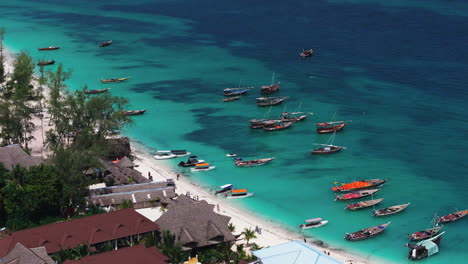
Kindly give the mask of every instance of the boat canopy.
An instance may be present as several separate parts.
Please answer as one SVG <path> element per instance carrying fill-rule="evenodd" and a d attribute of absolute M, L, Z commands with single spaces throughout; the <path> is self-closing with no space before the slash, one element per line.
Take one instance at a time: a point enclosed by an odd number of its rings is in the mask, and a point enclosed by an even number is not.
<path fill-rule="evenodd" d="M 238 189 L 236 190 L 232 190 L 232 193 L 235 194 L 246 193 L 247 191 L 247 189 Z"/>
<path fill-rule="evenodd" d="M 200 163 L 195 165 L 197 167 L 205 167 L 211 165 L 208 163 Z"/>
<path fill-rule="evenodd" d="M 185 150 L 171 150 L 170 152 L 174 154 L 187 154 L 187 151 Z"/>
<path fill-rule="evenodd" d="M 419 247 L 420 246 L 422 246 L 426 248 L 428 253 L 428 256 L 434 255 L 434 254 L 438 253 L 438 245 L 435 243 L 431 241 L 424 241 L 419 244 L 418 242 Z"/>
<path fill-rule="evenodd" d="M 231 184 L 226 184 L 219 187 L 222 189 L 232 188 L 234 186 Z"/>
<path fill-rule="evenodd" d="M 305 222 L 312 223 L 318 222 L 322 221 L 322 218 L 315 218 L 311 219 L 305 220 Z"/>

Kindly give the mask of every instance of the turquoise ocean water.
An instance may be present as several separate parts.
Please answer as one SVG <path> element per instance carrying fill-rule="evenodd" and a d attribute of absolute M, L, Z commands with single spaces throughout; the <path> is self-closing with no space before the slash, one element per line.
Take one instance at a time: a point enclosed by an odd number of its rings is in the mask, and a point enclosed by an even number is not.
<path fill-rule="evenodd" d="M 435 0 L 389 1 L 376 0 L 264 1 L 152 1 L 148 0 L 90 1 L 0 1 L 1 15 L 0 26 L 7 29 L 5 44 L 14 51 L 27 50 L 35 60 L 53 59 L 74 70 L 69 89 L 79 89 L 86 84 L 92 89 L 110 87 L 112 94 L 129 98 L 132 109 L 149 109 L 145 115 L 134 117 L 135 123 L 124 131 L 127 135 L 153 149 L 186 149 L 217 166 L 216 170 L 197 174 L 183 173 L 194 181 L 211 189 L 226 183 L 248 188 L 256 196 L 236 202 L 251 212 L 281 224 L 292 230 L 306 218 L 321 217 L 330 221 L 328 226 L 304 232 L 335 247 L 348 249 L 376 262 L 379 257 L 397 263 L 407 263 L 406 234 L 430 227 L 431 217 L 468 208 L 465 192 L 468 188 L 466 151 L 468 144 L 468 115 L 466 111 L 468 73 L 468 2 Z M 299 108 L 316 114 L 285 131 L 267 132 L 248 128 L 248 119 L 265 117 L 269 110 L 255 106 L 258 89 L 234 102 L 221 102 L 223 89 L 241 84 L 258 86 L 271 83 L 272 73 L 282 85 L 279 95 L 291 96 L 284 104 L 271 108 L 270 116 L 276 116 L 284 110 L 293 111 Z M 368 178 L 389 178 L 388 182 L 375 198 L 385 198 L 380 207 L 411 202 L 407 210 L 397 215 L 376 219 L 369 210 L 351 212 L 343 210 L 345 203 L 333 201 L 334 196 L 330 189 L 334 182 L 346 182 Z M 447 225 L 439 254 L 420 262 L 425 263 L 464 263 L 468 249 L 468 220 L 463 220 Z M 315 134 L 314 123 L 329 120 L 336 114 L 336 119 L 353 120 L 343 132 L 337 134 L 334 143 L 348 148 L 335 155 L 317 157 L 309 154 L 315 143 L 326 143 L 330 136 Z M 393 222 L 382 235 L 365 241 L 348 242 L 343 239 L 345 233 L 387 222 Z M 238 168 L 224 155 L 233 151 L 245 158 L 277 157 L 270 165 L 256 168 Z M 101 85 L 99 78 L 132 77 L 129 81 L 117 84 Z M 302 61 L 297 54 L 304 48 L 314 48 L 315 56 Z M 37 47 L 62 46 L 58 51 L 38 52 Z M 97 43 L 112 39 L 111 47 L 98 48 Z M 181 159 L 168 162 L 177 170 L 176 163 Z"/>

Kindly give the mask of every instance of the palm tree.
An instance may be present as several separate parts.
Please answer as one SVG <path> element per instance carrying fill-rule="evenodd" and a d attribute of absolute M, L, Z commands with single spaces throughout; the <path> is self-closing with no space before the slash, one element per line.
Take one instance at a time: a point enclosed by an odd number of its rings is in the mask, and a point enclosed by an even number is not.
<path fill-rule="evenodd" d="M 257 237 L 254 230 L 253 230 L 249 228 L 245 228 L 243 232 L 240 234 L 244 235 L 244 239 L 245 241 L 246 239 L 247 245 L 249 245 L 249 241 L 252 239 L 258 238 Z"/>
<path fill-rule="evenodd" d="M 180 263 L 186 260 L 188 256 L 188 254 L 187 253 L 183 251 L 181 246 L 176 240 L 176 236 L 169 231 L 168 230 L 164 230 L 162 234 L 162 237 L 157 247 L 161 252 L 162 253 L 169 257 L 171 263 L 176 264 Z"/>
<path fill-rule="evenodd" d="M 233 223 L 229 223 L 228 226 L 229 229 L 231 233 L 234 233 L 236 228 L 234 224 Z"/>

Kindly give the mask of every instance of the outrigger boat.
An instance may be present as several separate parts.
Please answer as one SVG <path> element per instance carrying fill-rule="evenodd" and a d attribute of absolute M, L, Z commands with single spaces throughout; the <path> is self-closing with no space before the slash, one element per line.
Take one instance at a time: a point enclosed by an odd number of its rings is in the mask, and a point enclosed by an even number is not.
<path fill-rule="evenodd" d="M 48 60 L 46 61 L 40 61 L 36 64 L 39 66 L 42 66 L 51 65 L 55 63 L 57 61 L 53 60 Z"/>
<path fill-rule="evenodd" d="M 468 210 L 462 210 L 464 211 L 460 211 L 447 215 L 437 218 L 437 222 L 438 226 L 440 224 L 453 222 L 458 220 L 464 217 L 468 214 Z"/>
<path fill-rule="evenodd" d="M 230 199 L 237 198 L 246 198 L 254 195 L 254 193 L 249 193 L 248 194 L 247 189 L 238 189 L 230 191 L 230 193 L 225 193 L 227 198 L 232 198 Z"/>
<path fill-rule="evenodd" d="M 108 46 L 112 44 L 112 40 L 108 40 L 110 41 L 106 41 L 98 44 L 99 47 L 103 47 Z"/>
<path fill-rule="evenodd" d="M 210 164 L 208 163 L 198 163 L 194 165 L 196 166 L 189 169 L 193 172 L 202 171 L 207 171 L 212 170 L 216 168 L 215 166 L 210 166 Z"/>
<path fill-rule="evenodd" d="M 124 78 L 117 78 L 105 79 L 101 79 L 101 82 L 106 83 L 110 83 L 121 82 L 126 80 L 130 78 L 131 77 L 126 77 Z"/>
<path fill-rule="evenodd" d="M 374 189 L 370 190 L 365 190 L 348 193 L 340 195 L 337 195 L 335 200 L 342 201 L 357 199 L 359 199 L 365 197 L 370 196 L 374 194 L 380 190 L 381 189 Z"/>
<path fill-rule="evenodd" d="M 322 218 L 312 218 L 314 219 L 303 220 L 307 223 L 306 224 L 302 224 L 298 227 L 304 230 L 305 229 L 316 228 L 324 225 L 328 223 L 328 220 L 322 220 Z"/>
<path fill-rule="evenodd" d="M 282 102 L 288 98 L 289 97 L 283 96 L 285 97 L 262 97 L 256 98 L 258 107 L 259 106 L 271 106 L 280 104 Z"/>
<path fill-rule="evenodd" d="M 124 113 L 124 115 L 132 116 L 135 115 L 139 115 L 144 113 L 148 110 L 144 109 L 142 110 L 131 110 L 122 112 Z"/>
<path fill-rule="evenodd" d="M 351 241 L 364 240 L 371 237 L 375 236 L 383 232 L 391 222 L 388 222 L 388 223 L 363 229 L 353 233 L 347 233 L 345 237 L 345 239 Z"/>
<path fill-rule="evenodd" d="M 429 229 L 427 229 L 413 233 L 413 234 L 408 235 L 408 237 L 410 240 L 411 241 L 418 241 L 428 239 L 435 236 L 443 227 L 444 226 L 436 226 Z"/>
<path fill-rule="evenodd" d="M 328 133 L 333 133 L 339 131 L 341 131 L 350 121 L 331 121 L 329 122 L 324 122 L 316 123 L 316 129 L 317 133 L 321 134 Z"/>
<path fill-rule="evenodd" d="M 263 129 L 266 131 L 274 131 L 286 129 L 292 126 L 295 122 L 293 121 L 283 121 L 279 122 L 276 122 L 272 124 L 268 124 L 263 126 Z"/>
<path fill-rule="evenodd" d="M 234 101 L 240 99 L 240 96 L 234 96 L 236 97 L 231 97 L 225 98 L 224 97 L 223 102 L 227 102 Z"/>
<path fill-rule="evenodd" d="M 198 160 L 198 157 L 196 156 L 190 156 L 187 161 L 188 162 L 180 161 L 178 164 L 178 166 L 187 167 L 192 167 L 199 163 L 204 163 L 204 160 Z"/>
<path fill-rule="evenodd" d="M 362 180 L 349 183 L 345 184 L 342 184 L 342 186 L 337 186 L 330 188 L 334 191 L 338 191 L 342 192 L 353 191 L 368 189 L 381 186 L 382 185 L 387 181 L 387 179 L 381 180 L 383 179 L 370 179 L 368 180 Z"/>
<path fill-rule="evenodd" d="M 384 199 L 382 198 L 380 199 L 376 199 L 372 200 L 362 201 L 355 203 L 346 205 L 345 209 L 355 211 L 353 210 L 357 210 L 370 207 L 375 205 L 383 201 Z"/>
<path fill-rule="evenodd" d="M 272 157 L 270 158 L 258 159 L 254 160 L 244 161 L 243 162 L 241 158 L 236 158 L 235 161 L 235 165 L 239 167 L 250 167 L 261 166 L 266 164 L 276 158 Z"/>
<path fill-rule="evenodd" d="M 39 48 L 38 49 L 39 51 L 54 50 L 60 49 L 60 47 L 50 46 L 51 47 Z"/>
<path fill-rule="evenodd" d="M 224 96 L 235 96 L 244 94 L 248 92 L 249 90 L 253 88 L 253 87 L 245 87 L 240 88 L 228 88 L 224 89 Z"/>
<path fill-rule="evenodd" d="M 221 189 L 216 191 L 215 194 L 216 195 L 228 192 L 232 190 L 234 189 L 232 188 L 234 188 L 232 184 L 226 184 L 221 186 L 218 188 L 222 188 Z"/>
<path fill-rule="evenodd" d="M 415 244 L 407 244 L 407 245 L 410 249 L 410 250 L 408 254 L 408 259 L 413 260 L 417 260 L 431 256 L 439 252 L 439 247 L 442 237 L 442 235 L 446 232 L 443 232 L 431 238 L 426 240 L 421 241 Z"/>
<path fill-rule="evenodd" d="M 312 49 L 308 49 L 308 50 L 303 49 L 303 50 L 300 54 L 300 55 L 302 58 L 309 57 L 313 55 L 313 51 Z"/>
<path fill-rule="evenodd" d="M 87 90 L 84 91 L 85 94 L 97 94 L 106 92 L 111 88 L 105 88 L 103 89 Z"/>
<path fill-rule="evenodd" d="M 402 211 L 407 207 L 411 204 L 410 203 L 406 203 L 406 204 L 397 205 L 393 206 L 378 210 L 373 210 L 373 216 L 385 216 L 395 214 Z"/>

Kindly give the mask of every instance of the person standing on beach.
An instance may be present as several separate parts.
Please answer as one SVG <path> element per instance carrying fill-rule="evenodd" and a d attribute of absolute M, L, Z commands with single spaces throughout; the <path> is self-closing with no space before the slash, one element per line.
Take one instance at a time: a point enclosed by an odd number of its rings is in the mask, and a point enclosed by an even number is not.
<path fill-rule="evenodd" d="M 217 211 L 220 212 L 220 207 L 218 203 L 217 206 Z"/>
<path fill-rule="evenodd" d="M 177 174 L 176 177 L 177 180 L 179 180 L 180 176 L 180 174 Z"/>

